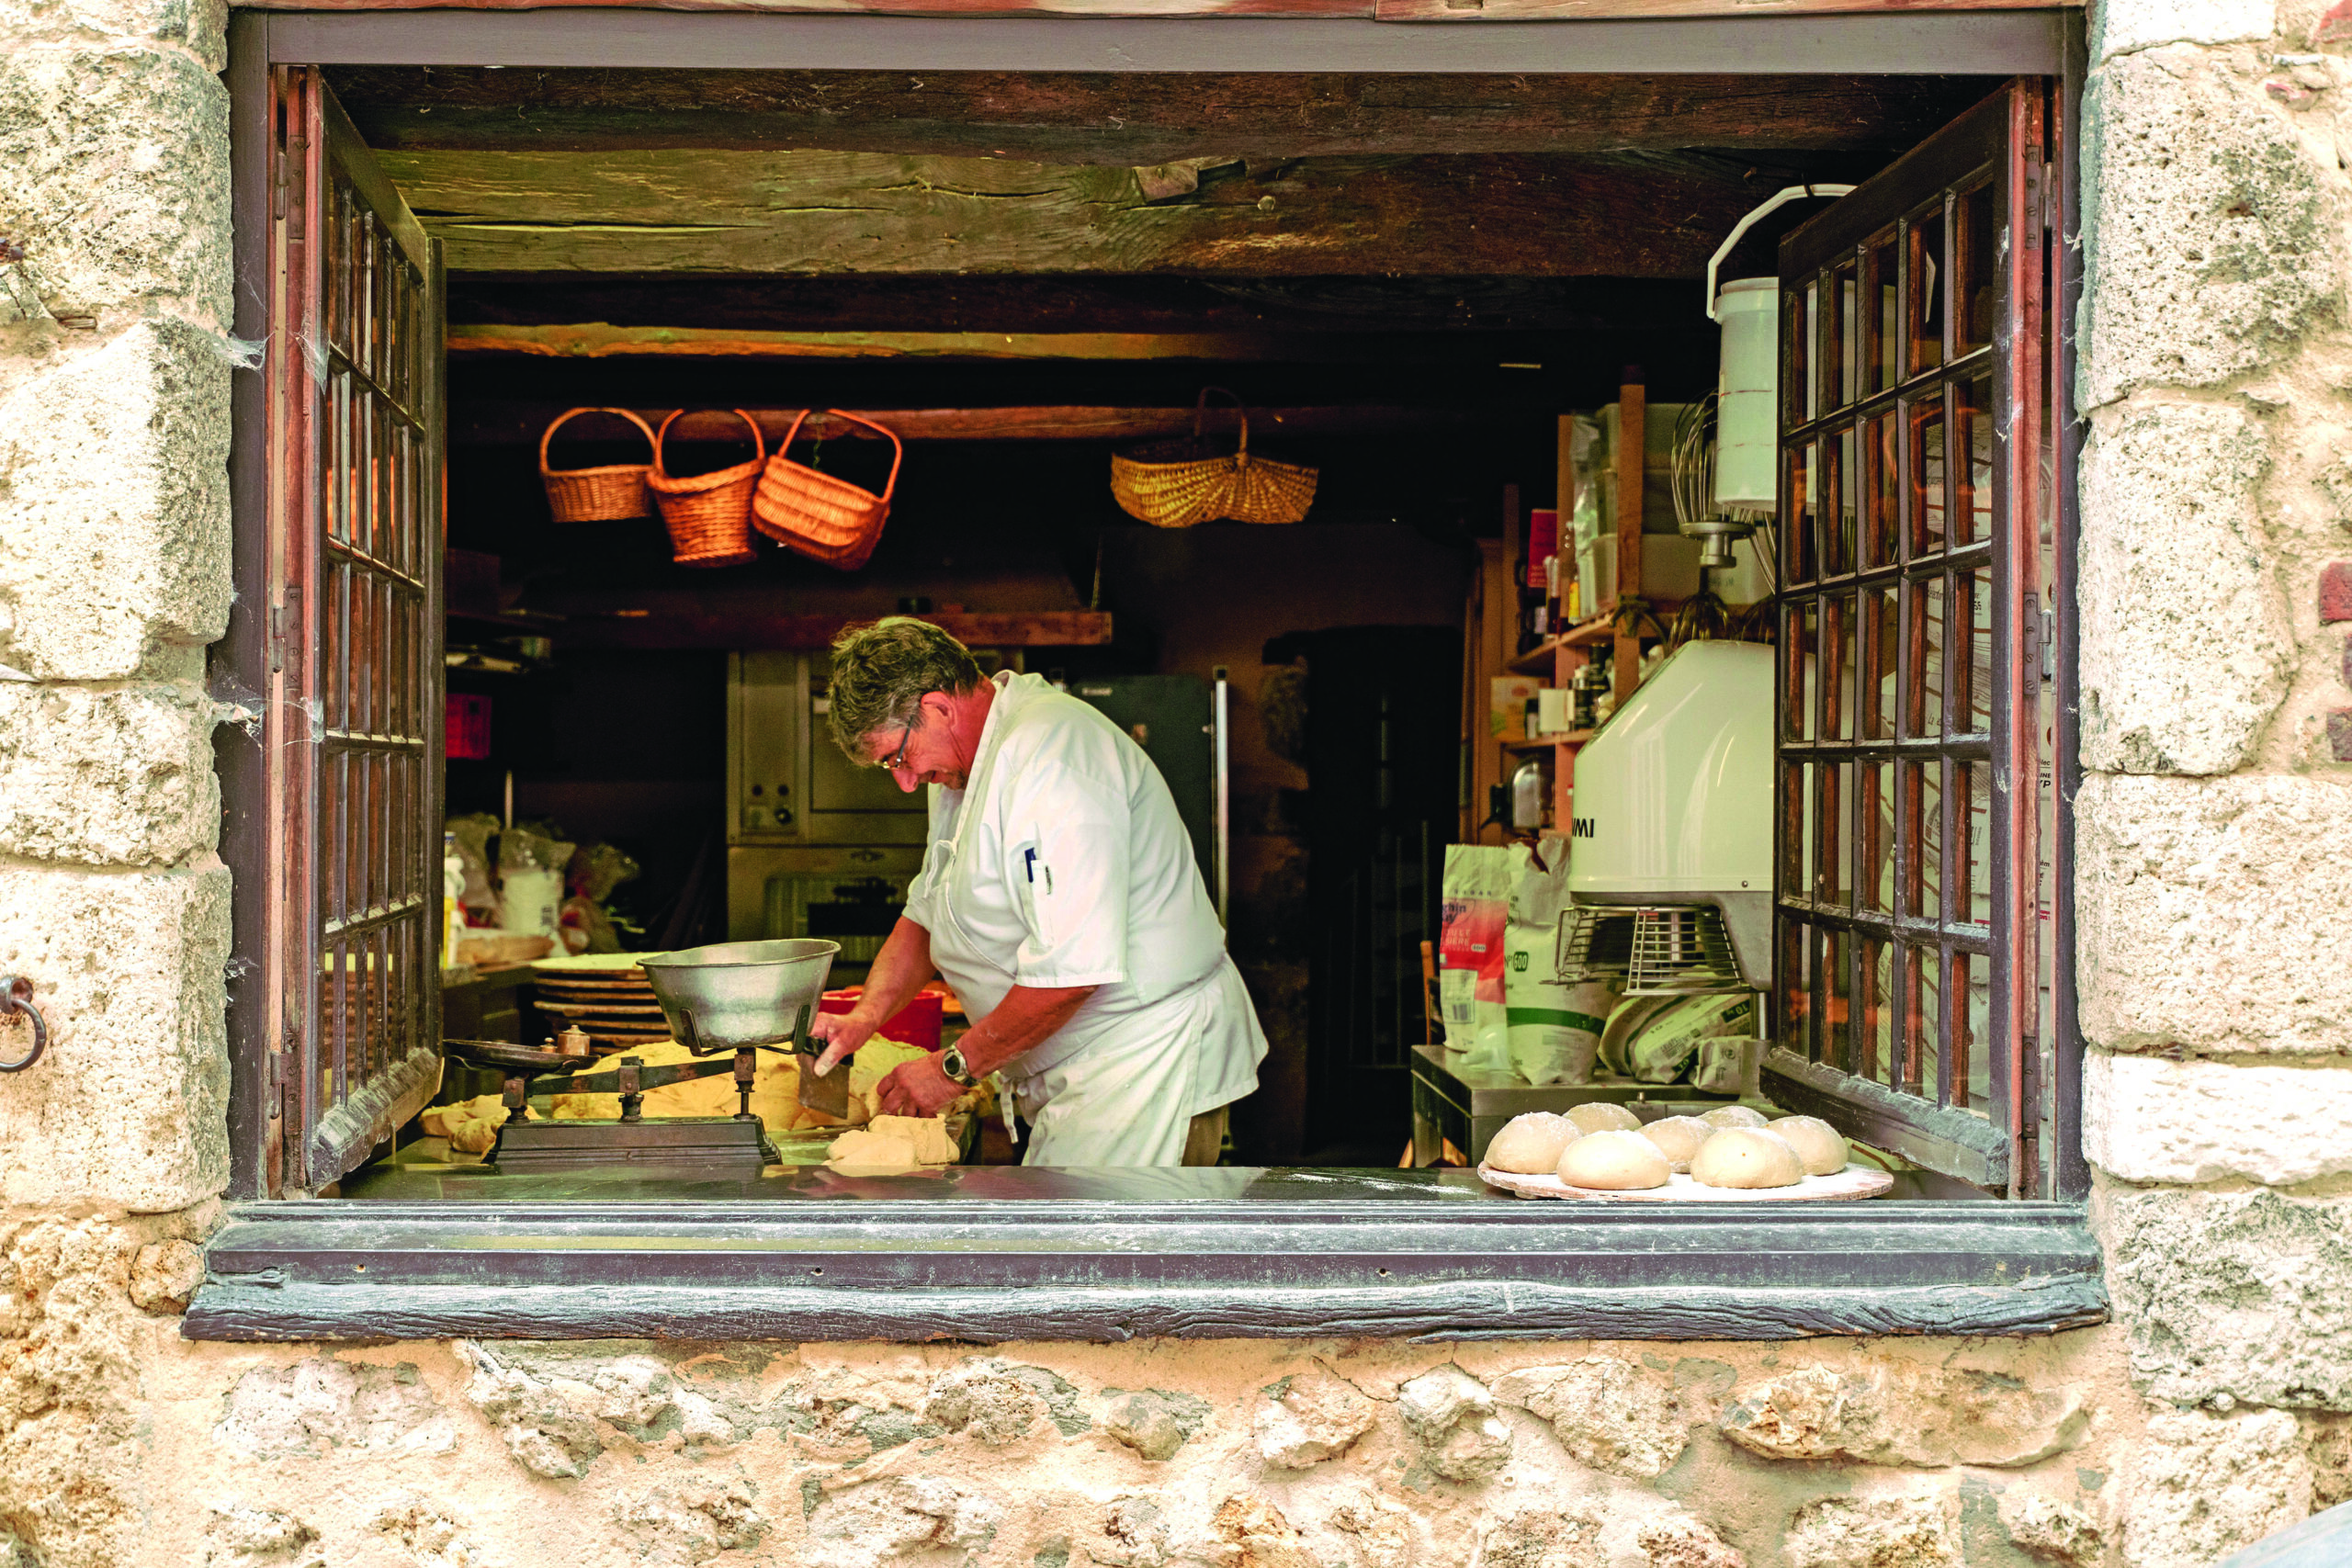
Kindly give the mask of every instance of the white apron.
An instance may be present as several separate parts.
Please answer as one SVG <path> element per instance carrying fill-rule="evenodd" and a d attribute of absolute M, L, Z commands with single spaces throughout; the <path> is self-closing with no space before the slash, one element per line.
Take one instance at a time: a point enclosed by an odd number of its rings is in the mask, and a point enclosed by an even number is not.
<path fill-rule="evenodd" d="M 1192 1118 L 1249 1094 L 1267 1046 L 1238 971 L 1226 954 L 1171 798 L 1141 749 L 1095 711 L 1032 678 L 1002 678 L 964 792 L 934 792 L 933 822 L 952 809 L 952 829 L 933 835 L 923 870 L 910 892 L 907 916 L 929 931 L 933 961 L 978 1020 L 988 1016 L 1014 985 L 1097 987 L 1070 1021 L 1003 1070 L 1017 1110 L 1033 1129 L 1023 1163 L 1035 1166 L 1178 1166 Z M 1171 892 L 1166 876 L 1142 893 L 1151 909 L 1104 907 L 1080 858 L 1115 853 L 1120 831 L 1181 846 L 1190 885 Z M 1065 763 L 1098 777 L 1079 780 L 1069 799 L 1054 795 L 1055 769 Z M 1119 789 L 1145 819 L 1111 823 L 1105 799 Z M 1115 952 L 1100 940 L 1100 928 L 1113 922 L 1141 940 Z M 1009 773 L 998 765 L 1016 726 L 1021 760 Z M 1069 903 L 1079 918 L 1056 911 L 1055 899 Z M 1132 897 L 1126 881 L 1115 879 L 1118 898 Z M 1091 838 L 1085 827 L 1063 828 L 1091 814 Z"/>

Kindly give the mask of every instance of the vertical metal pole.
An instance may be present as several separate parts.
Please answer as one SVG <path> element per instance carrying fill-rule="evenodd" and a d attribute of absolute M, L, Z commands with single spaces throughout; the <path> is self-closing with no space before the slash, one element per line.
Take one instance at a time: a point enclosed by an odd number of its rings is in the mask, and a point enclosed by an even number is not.
<path fill-rule="evenodd" d="M 1229 718 L 1227 666 L 1216 666 L 1214 670 L 1213 714 L 1215 843 L 1216 860 L 1214 888 L 1216 911 L 1221 924 L 1228 925 L 1230 870 L 1229 781 Z"/>

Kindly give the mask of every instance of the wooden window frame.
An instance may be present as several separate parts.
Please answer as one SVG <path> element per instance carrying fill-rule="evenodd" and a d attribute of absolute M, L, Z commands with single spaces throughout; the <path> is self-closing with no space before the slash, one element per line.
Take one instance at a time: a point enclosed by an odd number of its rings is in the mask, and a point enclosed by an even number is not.
<path fill-rule="evenodd" d="M 1046 1171 L 959 1171 L 955 1195 L 907 1206 L 842 1199 L 390 1203 L 281 1201 L 270 1165 L 284 1089 L 270 1074 L 271 800 L 262 738 L 227 727 L 216 738 L 239 954 L 231 983 L 232 1200 L 182 1331 L 193 1338 L 288 1341 L 487 1336 L 965 1339 L 1326 1335 L 1783 1338 L 1826 1334 L 2036 1335 L 2103 1320 L 2108 1304 L 2070 1119 L 2062 1119 L 2055 1190 L 2041 1201 L 1681 1207 L 1671 1213 L 1470 1201 L 1436 1173 L 1264 1173 L 1230 1197 L 1170 1199 L 1113 1180 L 1071 1196 Z M 340 63 L 1001 69 L 1102 69 L 1187 70 L 1896 72 L 2064 73 L 2067 146 L 2085 61 L 2080 14 L 2020 11 L 1400 28 L 1359 22 L 954 21 L 696 13 L 239 11 L 231 28 L 232 168 L 238 244 L 237 335 L 266 338 L 270 206 L 269 85 L 275 67 Z M 212 663 L 215 692 L 248 701 L 270 689 L 268 607 L 270 378 L 248 373 L 236 379 L 232 467 L 238 599 Z M 2062 427 L 2053 487 L 2061 548 L 2071 549 L 2075 425 Z M 2061 987 L 2055 1071 L 2070 1097 L 2079 1053 L 2070 987 Z M 2072 661 L 2060 661 L 2060 755 L 2071 760 Z M 2050 373 L 2060 408 L 2072 364 L 2063 332 Z M 2073 909 L 2060 875 L 2059 951 L 2071 951 Z M 2070 312 L 2079 262 L 2062 250 L 2061 303 Z M 2059 597 L 2060 637 L 2071 648 L 2073 604 Z M 2073 224 L 2073 171 L 2061 165 L 2064 212 Z"/>

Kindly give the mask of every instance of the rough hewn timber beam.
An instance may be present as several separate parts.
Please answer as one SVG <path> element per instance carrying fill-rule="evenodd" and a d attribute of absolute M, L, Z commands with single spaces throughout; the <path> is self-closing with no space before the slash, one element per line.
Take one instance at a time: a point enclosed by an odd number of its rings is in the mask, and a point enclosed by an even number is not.
<path fill-rule="evenodd" d="M 845 627 L 873 620 L 876 615 L 686 615 L 664 613 L 628 616 L 573 616 L 563 625 L 560 635 L 566 647 L 648 650 L 717 649 L 812 649 L 828 648 Z M 1112 617 L 1108 612 L 1068 611 L 1062 612 L 931 614 L 922 616 L 971 647 L 1054 647 L 1102 645 L 1112 641 Z"/>
<path fill-rule="evenodd" d="M 583 152 L 659 148 L 862 150 L 909 154 L 1012 157 L 1069 165 L 1148 165 L 1208 154 L 1308 155 L 1542 152 L 1558 154 L 1736 146 L 1752 155 L 1773 150 L 1891 152 L 1910 147 L 1985 95 L 1991 84 L 1980 77 L 1852 78 L 1820 75 L 1249 75 L 761 71 L 510 70 L 344 67 L 328 73 L 339 98 L 378 150 L 502 149 Z"/>
<path fill-rule="evenodd" d="M 385 167 L 457 271 L 1138 274 L 1253 276 L 1341 274 L 1691 276 L 1757 197 L 1741 180 L 1631 159 L 1589 160 L 1524 155 L 1300 160 L 1261 171 L 1238 164 L 1203 172 L 1198 188 L 1170 200 L 1147 200 L 1136 170 L 820 152 L 385 152 Z"/>
<path fill-rule="evenodd" d="M 1128 441 L 1187 435 L 1194 426 L 1192 408 L 1039 407 L 873 410 L 850 412 L 886 426 L 907 441 Z M 1253 433 L 1324 436 L 1407 435 L 1489 423 L 1492 411 L 1466 408 L 1329 407 L 1251 408 L 1249 415 Z M 463 402 L 454 410 L 447 438 L 456 446 L 535 446 L 546 426 L 565 409 L 555 403 L 527 405 Z M 670 431 L 671 440 L 742 441 L 747 434 L 730 411 L 699 410 L 682 415 Z M 800 439 L 880 438 L 865 428 L 825 412 L 811 412 L 800 431 Z M 802 412 L 796 409 L 747 409 L 773 450 Z M 1208 429 L 1229 433 L 1235 423 L 1229 407 L 1212 410 Z M 601 433 L 584 418 L 564 429 L 585 440 Z M 633 410 L 657 428 L 668 409 Z"/>
<path fill-rule="evenodd" d="M 1443 0 L 664 0 L 663 9 L 956 17 L 1214 17 L 1371 18 L 1398 21 L 1428 19 L 1424 4 L 1443 4 Z M 1711 17 L 1815 16 L 1975 10 L 2081 8 L 2085 0 L 1487 0 L 1457 6 L 1444 15 L 1457 20 L 1575 20 L 1682 19 Z M 431 0 L 431 8 L 500 10 L 637 6 L 642 0 Z M 255 8 L 323 11 L 427 9 L 421 0 L 244 0 Z"/>
<path fill-rule="evenodd" d="M 767 333 L 665 327 L 619 327 L 594 322 L 548 326 L 463 325 L 451 328 L 447 345 L 453 357 L 511 355 L 578 358 L 662 356 L 752 358 L 1184 361 L 1290 363 L 1487 363 L 1528 351 L 1523 336 L 1498 345 L 1491 334 L 1403 333 L 1379 338 L 1313 333 Z"/>

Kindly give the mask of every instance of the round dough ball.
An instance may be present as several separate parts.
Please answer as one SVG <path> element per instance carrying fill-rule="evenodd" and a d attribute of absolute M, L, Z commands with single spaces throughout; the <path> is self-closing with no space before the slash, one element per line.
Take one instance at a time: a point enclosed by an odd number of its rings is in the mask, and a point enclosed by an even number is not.
<path fill-rule="evenodd" d="M 1611 1130 L 1638 1131 L 1642 1124 L 1638 1117 L 1623 1106 L 1612 1102 L 1595 1101 L 1572 1106 L 1565 1114 L 1582 1133 L 1588 1134 Z"/>
<path fill-rule="evenodd" d="M 1674 1171 L 1688 1173 L 1690 1162 L 1702 1144 L 1717 1130 L 1694 1117 L 1677 1115 L 1646 1123 L 1640 1131 L 1666 1155 Z"/>
<path fill-rule="evenodd" d="M 1728 1104 L 1705 1111 L 1700 1119 L 1707 1124 L 1719 1129 L 1731 1127 L 1759 1128 L 1766 1126 L 1769 1119 L 1750 1107 L 1736 1104 Z"/>
<path fill-rule="evenodd" d="M 1834 1175 L 1844 1169 L 1849 1158 L 1848 1142 L 1833 1126 L 1819 1119 L 1797 1114 L 1772 1120 L 1767 1130 L 1781 1137 L 1794 1149 L 1808 1174 L 1818 1176 Z"/>
<path fill-rule="evenodd" d="M 1720 1129 L 1702 1145 L 1691 1164 L 1690 1175 L 1695 1182 L 1709 1187 L 1748 1190 L 1780 1188 L 1799 1184 L 1805 1173 L 1802 1161 L 1789 1143 L 1770 1131 L 1757 1128 L 1733 1127 Z"/>
<path fill-rule="evenodd" d="M 1489 1141 L 1483 1162 L 1496 1169 L 1512 1173 L 1543 1174 L 1554 1172 L 1566 1147 L 1583 1134 L 1565 1118 L 1550 1112 L 1533 1112 L 1515 1117 Z"/>
<path fill-rule="evenodd" d="M 1665 1154 L 1642 1133 L 1612 1128 L 1589 1134 L 1569 1145 L 1560 1158 L 1556 1175 L 1569 1185 L 1603 1190 L 1647 1190 L 1668 1185 L 1671 1167 Z"/>

